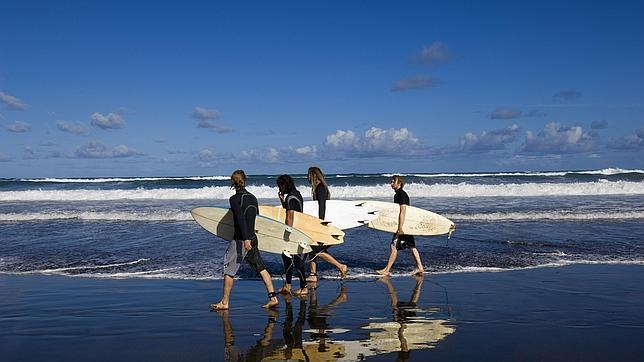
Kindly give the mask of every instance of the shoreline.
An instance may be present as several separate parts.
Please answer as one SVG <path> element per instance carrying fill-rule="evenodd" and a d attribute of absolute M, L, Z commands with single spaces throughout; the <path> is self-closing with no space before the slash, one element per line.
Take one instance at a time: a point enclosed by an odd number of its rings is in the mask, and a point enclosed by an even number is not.
<path fill-rule="evenodd" d="M 290 307 L 283 297 L 275 313 L 259 308 L 266 298 L 263 286 L 259 280 L 238 280 L 233 290 L 230 311 L 223 313 L 211 312 L 207 306 L 221 296 L 221 280 L 102 279 L 36 275 L 0 275 L 0 289 L 4 296 L 0 304 L 0 318 L 4 331 L 0 332 L 0 354 L 12 361 L 88 359 L 101 360 L 134 360 L 149 359 L 172 360 L 212 360 L 236 353 L 248 360 L 283 359 L 288 352 L 292 358 L 306 355 L 321 360 L 334 356 L 340 360 L 401 358 L 411 360 L 443 359 L 454 360 L 639 360 L 644 350 L 638 343 L 644 336 L 644 312 L 639 301 L 644 300 L 644 267 L 640 265 L 577 264 L 569 266 L 484 273 L 429 274 L 423 278 L 403 277 L 349 281 L 322 280 L 307 301 L 291 298 Z"/>

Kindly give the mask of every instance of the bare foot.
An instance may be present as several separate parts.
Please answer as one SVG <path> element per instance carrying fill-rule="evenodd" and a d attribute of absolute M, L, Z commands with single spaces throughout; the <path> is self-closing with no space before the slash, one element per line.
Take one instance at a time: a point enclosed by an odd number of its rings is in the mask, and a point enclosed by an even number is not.
<path fill-rule="evenodd" d="M 424 273 L 424 269 L 415 269 L 412 273 L 411 275 L 423 275 Z"/>
<path fill-rule="evenodd" d="M 229 305 L 228 304 L 223 302 L 223 301 L 218 302 L 220 303 L 215 304 L 211 304 L 210 307 L 214 310 L 227 310 L 229 309 Z"/>
<path fill-rule="evenodd" d="M 308 291 L 307 288 L 301 288 L 293 292 L 293 295 L 298 296 L 304 296 L 308 295 Z"/>
<path fill-rule="evenodd" d="M 262 308 L 269 309 L 273 308 L 279 305 L 279 302 L 277 298 L 274 297 L 269 299 L 268 303 L 264 304 L 262 307 Z"/>
<path fill-rule="evenodd" d="M 277 291 L 277 293 L 284 294 L 290 294 L 291 292 L 291 287 L 286 285 L 285 285 Z"/>
<path fill-rule="evenodd" d="M 381 275 L 387 276 L 391 276 L 391 274 L 388 270 L 384 269 L 380 269 L 382 270 L 378 270 L 375 272 Z"/>
<path fill-rule="evenodd" d="M 340 275 L 341 279 L 347 278 L 346 277 L 348 273 L 348 266 L 345 264 L 341 266 L 340 271 Z"/>

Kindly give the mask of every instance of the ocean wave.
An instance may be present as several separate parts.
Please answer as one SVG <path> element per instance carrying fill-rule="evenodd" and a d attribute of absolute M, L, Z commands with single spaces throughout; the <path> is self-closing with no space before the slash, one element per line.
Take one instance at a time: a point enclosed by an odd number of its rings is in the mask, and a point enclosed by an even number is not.
<path fill-rule="evenodd" d="M 465 183 L 453 184 L 435 184 L 409 183 L 404 189 L 413 197 L 434 197 L 457 198 L 486 197 L 521 197 L 566 196 L 617 195 L 644 195 L 644 182 L 616 181 L 601 180 L 593 182 L 563 183 L 514 183 L 490 185 Z M 200 188 L 188 189 L 177 188 L 92 190 L 44 190 L 6 191 L 0 192 L 0 201 L 93 201 L 116 200 L 143 200 L 147 199 L 160 200 L 214 200 L 226 200 L 234 193 L 228 186 L 208 186 Z M 391 198 L 392 190 L 387 184 L 364 186 L 330 186 L 331 194 L 338 199 Z M 274 199 L 277 195 L 277 188 L 264 185 L 247 187 L 248 190 L 259 198 Z"/>
<path fill-rule="evenodd" d="M 644 211 L 620 212 L 605 212 L 601 211 L 593 212 L 556 211 L 531 211 L 529 212 L 499 212 L 485 213 L 463 214 L 457 214 L 443 215 L 454 221 L 478 221 L 487 222 L 502 221 L 547 220 L 559 220 L 563 221 L 570 220 L 615 220 L 638 219 L 644 219 Z"/>
<path fill-rule="evenodd" d="M 644 174 L 644 170 L 636 169 L 606 168 L 607 169 L 582 171 L 536 171 L 514 172 L 501 172 L 479 173 L 438 173 L 434 174 L 420 173 L 409 173 L 399 174 L 399 175 L 411 177 L 424 177 L 428 178 L 441 177 L 523 177 L 532 177 L 536 176 L 541 177 L 561 177 L 571 175 L 596 175 L 613 176 L 623 174 L 630 174 L 634 173 L 639 174 Z M 381 174 L 380 177 L 390 177 L 396 174 L 386 173 L 388 174 Z"/>
<path fill-rule="evenodd" d="M 43 178 L 21 179 L 19 180 L 24 182 L 61 183 L 98 183 L 121 182 L 131 182 L 154 181 L 182 181 L 186 180 L 193 181 L 226 180 L 228 180 L 229 176 L 196 176 L 192 177 L 148 177 L 104 178 Z"/>
<path fill-rule="evenodd" d="M 110 221 L 193 221 L 189 211 L 172 210 L 140 211 L 87 211 L 57 210 L 48 212 L 6 213 L 0 215 L 0 222 L 17 222 L 59 220 Z M 445 214 L 444 216 L 456 222 L 492 222 L 515 221 L 538 221 L 547 220 L 558 221 L 611 220 L 631 220 L 644 219 L 644 211 L 631 211 L 609 212 L 602 211 L 590 212 L 582 212 L 558 210 L 559 211 L 500 212 L 461 214 Z"/>
<path fill-rule="evenodd" d="M 76 220 L 99 221 L 189 221 L 193 220 L 189 211 L 164 211 L 142 212 L 138 211 L 126 212 L 121 211 L 117 212 L 111 211 L 106 212 L 84 211 L 69 211 L 59 210 L 50 212 L 18 213 L 14 213 L 0 214 L 0 222 L 15 222 L 36 221 L 59 220 Z"/>

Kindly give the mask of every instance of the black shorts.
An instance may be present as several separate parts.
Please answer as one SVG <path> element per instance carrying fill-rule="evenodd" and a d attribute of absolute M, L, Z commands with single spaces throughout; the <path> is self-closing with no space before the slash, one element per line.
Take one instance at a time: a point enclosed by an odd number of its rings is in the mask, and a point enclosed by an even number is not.
<path fill-rule="evenodd" d="M 416 247 L 415 242 L 414 236 L 413 235 L 403 234 L 402 235 L 394 234 L 391 243 L 392 247 L 394 247 L 398 250 L 402 250 L 414 248 Z"/>
<path fill-rule="evenodd" d="M 258 248 L 258 241 L 256 236 L 251 241 L 252 248 L 248 251 L 244 259 L 256 272 L 258 275 L 262 271 L 266 269 L 266 267 L 263 261 Z"/>

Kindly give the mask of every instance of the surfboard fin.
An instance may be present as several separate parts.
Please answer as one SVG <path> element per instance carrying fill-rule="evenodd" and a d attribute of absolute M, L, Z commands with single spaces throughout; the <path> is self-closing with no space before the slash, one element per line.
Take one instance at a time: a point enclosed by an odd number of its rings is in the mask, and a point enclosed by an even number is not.
<path fill-rule="evenodd" d="M 359 207 L 360 207 L 364 206 L 365 202 L 361 202 L 359 203 L 358 203 L 354 206 Z"/>
<path fill-rule="evenodd" d="M 333 222 L 329 221 L 321 221 L 321 223 L 323 226 L 327 226 Z"/>
<path fill-rule="evenodd" d="M 283 250 L 283 253 L 286 257 L 291 258 L 292 258 L 292 256 L 289 251 L 285 250 Z"/>
<path fill-rule="evenodd" d="M 450 239 L 452 234 L 455 230 L 455 224 L 452 224 L 452 225 L 449 230 L 447 236 L 448 240 Z"/>
<path fill-rule="evenodd" d="M 341 240 L 339 239 L 343 236 L 341 235 L 339 235 L 335 234 L 336 235 L 331 235 L 334 239 L 339 240 Z"/>

